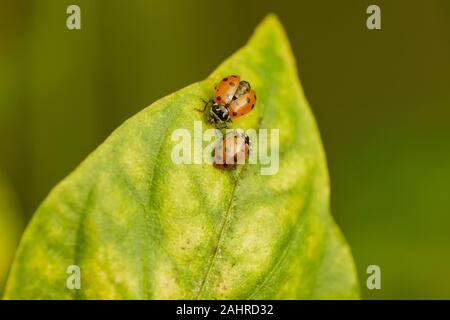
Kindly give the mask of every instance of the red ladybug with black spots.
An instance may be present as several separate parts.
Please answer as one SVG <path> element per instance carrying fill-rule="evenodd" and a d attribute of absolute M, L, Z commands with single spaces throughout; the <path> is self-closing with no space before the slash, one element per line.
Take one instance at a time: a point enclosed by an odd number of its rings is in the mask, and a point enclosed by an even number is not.
<path fill-rule="evenodd" d="M 217 168 L 226 169 L 236 169 L 238 164 L 244 164 L 248 160 L 250 149 L 250 141 L 249 136 L 242 132 L 237 131 L 228 133 L 216 146 L 214 152 L 214 164 Z"/>
<path fill-rule="evenodd" d="M 253 109 L 256 103 L 256 92 L 252 90 L 250 84 L 246 81 L 240 81 L 240 76 L 236 75 L 231 75 L 222 79 L 215 88 L 214 99 L 207 102 L 203 110 L 209 109 L 207 114 L 208 119 L 213 125 L 219 128 L 223 128 L 227 126 L 227 124 L 248 113 Z"/>

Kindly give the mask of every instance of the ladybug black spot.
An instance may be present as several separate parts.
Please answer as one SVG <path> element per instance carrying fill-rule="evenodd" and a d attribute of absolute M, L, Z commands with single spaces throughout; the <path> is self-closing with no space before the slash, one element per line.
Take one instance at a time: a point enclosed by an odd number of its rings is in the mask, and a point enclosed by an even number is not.
<path fill-rule="evenodd" d="M 228 78 L 226 77 L 221 80 L 225 82 L 228 81 Z"/>
<path fill-rule="evenodd" d="M 237 78 L 237 75 L 233 75 L 230 77 Z"/>
<path fill-rule="evenodd" d="M 254 94 L 254 98 L 256 101 L 256 94 Z"/>
<path fill-rule="evenodd" d="M 251 107 L 252 110 L 254 107 L 254 103 Z"/>
<path fill-rule="evenodd" d="M 236 116 L 237 114 L 237 112 L 235 110 L 233 113 L 233 116 Z"/>
<path fill-rule="evenodd" d="M 221 101 L 222 97 L 220 96 L 218 96 L 217 99 L 219 101 Z"/>
<path fill-rule="evenodd" d="M 246 99 L 247 104 L 248 103 L 250 103 L 250 98 L 248 96 Z"/>

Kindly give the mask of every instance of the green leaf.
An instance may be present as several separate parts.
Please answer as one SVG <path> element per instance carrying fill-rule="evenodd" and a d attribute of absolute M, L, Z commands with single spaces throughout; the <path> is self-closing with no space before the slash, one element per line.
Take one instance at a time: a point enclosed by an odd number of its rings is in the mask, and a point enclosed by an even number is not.
<path fill-rule="evenodd" d="M 269 15 L 258 28 L 248 44 L 223 63 L 209 78 L 159 100 L 124 123 L 70 175 L 53 190 L 37 211 L 24 236 L 7 285 L 6 297 L 12 299 L 28 298 L 71 299 L 301 299 L 358 298 L 359 291 L 350 251 L 329 214 L 329 184 L 325 158 L 317 128 L 296 74 L 296 67 L 286 35 L 276 17 Z M 250 82 L 258 95 L 258 103 L 254 110 L 234 123 L 235 128 L 280 128 L 280 169 L 276 175 L 260 175 L 261 165 L 246 164 L 235 171 L 220 170 L 207 163 L 195 165 L 175 165 L 171 159 L 171 151 L 178 142 L 171 139 L 172 132 L 181 127 L 193 132 L 193 121 L 203 121 L 203 129 L 209 128 L 201 114 L 193 109 L 202 107 L 201 98 L 210 99 L 216 82 L 228 74 L 238 74 Z M 77 264 L 81 269 L 81 290 L 66 289 L 66 267 Z"/>
<path fill-rule="evenodd" d="M 0 173 L 0 297 L 1 297 L 4 285 L 9 268 L 12 261 L 13 255 L 19 239 L 21 230 L 21 217 L 19 214 L 18 204 L 12 189 L 4 176 Z"/>

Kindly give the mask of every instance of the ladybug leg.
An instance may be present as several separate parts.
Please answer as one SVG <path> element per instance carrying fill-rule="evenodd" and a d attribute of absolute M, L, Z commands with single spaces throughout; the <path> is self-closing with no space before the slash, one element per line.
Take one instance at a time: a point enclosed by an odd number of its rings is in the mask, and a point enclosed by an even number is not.
<path fill-rule="evenodd" d="M 203 113 L 208 108 L 212 108 L 210 107 L 214 104 L 213 103 L 211 100 L 207 101 L 202 98 L 200 99 L 204 102 L 204 106 L 203 109 L 195 108 L 195 110 Z"/>

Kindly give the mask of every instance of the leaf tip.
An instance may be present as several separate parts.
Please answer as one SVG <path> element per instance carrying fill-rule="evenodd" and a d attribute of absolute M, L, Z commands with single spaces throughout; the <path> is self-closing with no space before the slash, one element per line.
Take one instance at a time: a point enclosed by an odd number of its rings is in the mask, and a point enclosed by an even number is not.
<path fill-rule="evenodd" d="M 276 14 L 272 12 L 269 12 L 264 18 L 260 24 L 262 25 L 265 24 L 271 25 L 269 24 L 281 26 L 281 24 L 280 20 Z"/>
<path fill-rule="evenodd" d="M 257 28 L 255 33 L 257 34 L 264 31 L 266 32 L 269 31 L 284 35 L 285 35 L 285 31 L 283 26 L 280 20 L 276 14 L 274 13 L 268 13 L 264 18 L 259 24 Z"/>
<path fill-rule="evenodd" d="M 288 60 L 295 65 L 292 51 L 288 37 L 286 32 L 280 20 L 277 15 L 273 13 L 269 13 L 259 24 L 256 29 L 250 41 L 253 44 L 257 46 L 262 43 L 265 44 L 270 43 L 271 46 L 275 46 L 278 50 L 278 51 L 283 53 Z"/>

